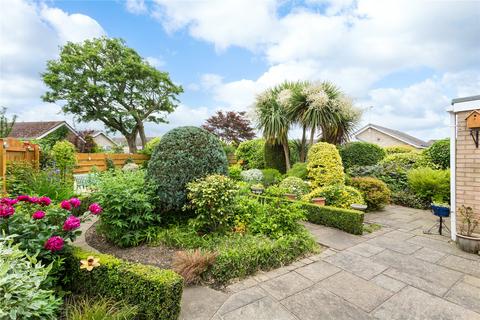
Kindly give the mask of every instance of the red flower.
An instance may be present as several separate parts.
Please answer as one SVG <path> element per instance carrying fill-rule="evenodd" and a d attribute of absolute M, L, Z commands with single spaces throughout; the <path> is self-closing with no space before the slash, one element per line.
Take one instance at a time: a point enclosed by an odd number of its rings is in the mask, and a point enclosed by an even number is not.
<path fill-rule="evenodd" d="M 89 210 L 92 214 L 96 215 L 100 214 L 102 211 L 102 210 L 101 206 L 97 203 L 93 203 L 89 206 Z"/>
<path fill-rule="evenodd" d="M 65 200 L 61 202 L 61 208 L 62 208 L 69 211 L 72 209 L 72 205 L 71 204 L 68 200 Z"/>
<path fill-rule="evenodd" d="M 18 197 L 17 195 L 17 199 L 18 201 L 22 201 L 29 202 L 30 201 L 30 197 L 27 195 L 19 195 Z"/>
<path fill-rule="evenodd" d="M 51 204 L 51 199 L 49 197 L 43 196 L 39 198 L 38 203 L 43 206 L 47 206 Z"/>
<path fill-rule="evenodd" d="M 0 203 L 5 204 L 11 206 L 15 205 L 18 201 L 17 199 L 5 198 L 1 198 L 0 201 Z"/>
<path fill-rule="evenodd" d="M 63 225 L 63 230 L 66 231 L 71 231 L 76 229 L 80 227 L 81 220 L 78 218 L 72 215 L 70 215 L 65 221 Z"/>
<path fill-rule="evenodd" d="M 81 201 L 77 198 L 71 198 L 69 201 L 71 205 L 75 208 L 77 208 L 81 205 Z"/>
<path fill-rule="evenodd" d="M 52 236 L 45 242 L 44 247 L 45 249 L 53 252 L 62 250 L 64 245 L 64 241 L 62 237 L 58 236 Z"/>
<path fill-rule="evenodd" d="M 7 218 L 13 215 L 15 211 L 15 209 L 11 206 L 7 204 L 3 203 L 0 203 L 0 218 Z"/>
<path fill-rule="evenodd" d="M 29 202 L 32 203 L 36 204 L 39 203 L 40 199 L 39 197 L 29 197 Z"/>
<path fill-rule="evenodd" d="M 36 211 L 32 216 L 32 218 L 36 220 L 43 219 L 45 216 L 45 212 L 43 211 Z"/>

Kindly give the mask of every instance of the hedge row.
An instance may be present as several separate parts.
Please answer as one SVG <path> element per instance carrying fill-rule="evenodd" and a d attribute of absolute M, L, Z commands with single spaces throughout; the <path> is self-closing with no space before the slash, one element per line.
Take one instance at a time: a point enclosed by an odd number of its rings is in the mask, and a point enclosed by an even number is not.
<path fill-rule="evenodd" d="M 177 319 L 180 312 L 180 305 L 183 288 L 183 278 L 171 270 L 163 270 L 156 267 L 126 262 L 109 255 L 88 252 L 78 248 L 73 248 L 71 254 L 67 255 L 65 262 L 66 272 L 66 289 L 76 293 L 83 293 L 89 295 L 107 296 L 115 300 L 123 300 L 130 304 L 139 307 L 140 319 Z M 89 255 L 99 259 L 100 266 L 95 268 L 90 272 L 80 268 L 80 260 L 87 258 Z"/>
<path fill-rule="evenodd" d="M 308 221 L 314 223 L 336 228 L 352 234 L 361 235 L 363 231 L 364 212 L 349 209 L 345 209 L 327 206 L 320 206 L 313 204 L 304 202 L 302 206 L 307 212 L 307 217 Z"/>

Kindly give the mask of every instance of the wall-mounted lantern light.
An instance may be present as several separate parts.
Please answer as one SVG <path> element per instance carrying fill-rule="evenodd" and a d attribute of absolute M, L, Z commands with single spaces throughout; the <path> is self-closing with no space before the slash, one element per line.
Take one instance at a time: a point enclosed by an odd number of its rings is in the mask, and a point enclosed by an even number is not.
<path fill-rule="evenodd" d="M 470 129 L 470 133 L 472 137 L 475 144 L 476 148 L 479 148 L 480 124 L 480 110 L 474 110 L 468 115 L 466 119 L 467 123 L 467 128 Z"/>

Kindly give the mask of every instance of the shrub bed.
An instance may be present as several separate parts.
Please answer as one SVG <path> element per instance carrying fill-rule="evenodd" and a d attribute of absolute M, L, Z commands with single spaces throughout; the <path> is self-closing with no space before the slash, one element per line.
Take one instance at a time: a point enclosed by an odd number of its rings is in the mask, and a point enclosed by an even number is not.
<path fill-rule="evenodd" d="M 177 319 L 180 311 L 180 304 L 183 288 L 183 279 L 173 271 L 160 269 L 150 266 L 125 262 L 112 256 L 103 254 L 94 254 L 75 247 L 66 257 L 65 262 L 66 271 L 65 282 L 66 288 L 76 293 L 83 293 L 89 295 L 98 295 L 108 297 L 118 301 L 122 300 L 138 307 L 140 319 Z M 80 269 L 80 262 L 90 256 L 98 257 L 100 265 L 91 271 Z"/>
<path fill-rule="evenodd" d="M 363 231 L 364 212 L 349 209 L 345 209 L 327 206 L 320 206 L 309 203 L 302 202 L 302 206 L 307 212 L 307 220 L 310 222 L 336 228 L 352 234 L 361 235 Z"/>
<path fill-rule="evenodd" d="M 381 147 L 375 144 L 364 142 L 352 142 L 345 145 L 340 148 L 340 153 L 342 160 L 344 168 L 347 169 L 354 166 L 360 166 L 375 165 L 385 157 L 386 153 Z"/>
<path fill-rule="evenodd" d="M 367 205 L 367 210 L 372 211 L 382 209 L 390 202 L 391 192 L 387 185 L 382 181 L 378 179 L 371 177 L 358 177 L 350 179 L 349 184 L 357 189 L 361 192 L 364 199 Z"/>

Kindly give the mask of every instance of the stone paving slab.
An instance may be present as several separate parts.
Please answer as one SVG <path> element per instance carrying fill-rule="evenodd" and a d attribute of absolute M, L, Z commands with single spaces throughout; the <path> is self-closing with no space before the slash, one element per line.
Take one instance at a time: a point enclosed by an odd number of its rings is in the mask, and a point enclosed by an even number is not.
<path fill-rule="evenodd" d="M 440 298 L 434 296 L 412 287 L 407 287 L 395 295 L 375 310 L 373 314 L 377 319 L 393 320 L 420 319 L 465 320 L 480 320 L 480 314 L 474 312 Z"/>
<path fill-rule="evenodd" d="M 467 259 L 452 255 L 448 255 L 448 256 L 441 260 L 440 259 L 439 265 L 440 265 L 465 273 L 469 274 L 478 278 L 480 278 L 480 260 L 476 261 L 472 261 Z"/>
<path fill-rule="evenodd" d="M 276 278 L 267 281 L 260 284 L 260 286 L 276 299 L 281 300 L 310 286 L 314 283 L 296 272 L 291 272 Z"/>
<path fill-rule="evenodd" d="M 365 320 L 372 319 L 366 312 L 344 300 L 336 295 L 321 287 L 321 282 L 313 286 L 290 297 L 282 301 L 282 303 L 286 308 L 300 319 L 305 320 L 335 319 L 336 320 Z M 270 318 L 273 320 L 277 318 Z"/>
<path fill-rule="evenodd" d="M 228 294 L 206 287 L 195 286 L 193 287 L 184 288 L 181 304 L 181 311 L 179 319 L 184 320 L 208 320 L 212 318 L 216 312 L 228 298 Z"/>
<path fill-rule="evenodd" d="M 417 276 L 415 276 L 409 273 L 400 271 L 394 268 L 388 268 L 383 274 L 387 276 L 429 293 L 442 297 L 449 291 L 449 287 L 440 284 L 429 280 L 423 279 Z"/>
<path fill-rule="evenodd" d="M 480 261 L 480 255 L 476 254 L 471 254 L 461 251 L 454 243 L 446 242 L 426 237 L 420 236 L 416 236 L 405 241 L 411 243 L 425 247 L 445 253 L 454 255 L 462 257 L 467 259 L 472 260 Z"/>
<path fill-rule="evenodd" d="M 413 255 L 414 257 L 428 262 L 435 263 L 439 261 L 440 259 L 445 257 L 446 255 L 445 253 L 428 248 L 421 248 L 420 250 L 416 251 Z"/>
<path fill-rule="evenodd" d="M 341 269 L 333 265 L 323 261 L 320 261 L 313 263 L 297 269 L 294 271 L 313 282 L 318 282 L 333 275 L 333 274 L 337 273 L 341 271 Z"/>
<path fill-rule="evenodd" d="M 234 294 L 229 297 L 218 310 L 216 313 L 218 315 L 223 315 L 234 310 L 242 307 L 256 301 L 268 296 L 268 292 L 257 286 L 256 287 L 252 287 L 242 291 Z"/>
<path fill-rule="evenodd" d="M 322 227 L 310 230 L 313 236 L 317 242 L 328 247 L 338 250 L 344 250 L 350 247 L 360 243 L 366 240 L 366 239 L 350 234 L 344 232 L 340 232 L 336 229 L 327 227 Z"/>
<path fill-rule="evenodd" d="M 480 288 L 469 284 L 463 281 L 453 286 L 449 292 L 445 296 L 446 299 L 457 304 L 467 308 L 467 309 L 472 310 L 480 314 Z"/>
<path fill-rule="evenodd" d="M 387 267 L 372 260 L 347 251 L 344 251 L 328 257 L 324 259 L 326 261 L 334 265 L 352 273 L 365 279 L 368 280 L 383 272 Z"/>
<path fill-rule="evenodd" d="M 367 312 L 371 311 L 381 304 L 394 294 L 390 291 L 388 291 L 372 282 L 367 281 L 349 273 L 343 271 L 321 282 L 322 287 L 352 303 Z"/>
<path fill-rule="evenodd" d="M 360 255 L 367 258 L 377 254 L 386 249 L 384 248 L 372 245 L 368 243 L 361 243 L 359 244 L 354 246 L 347 249 L 346 251 L 355 253 L 356 254 Z"/>
<path fill-rule="evenodd" d="M 265 320 L 297 320 L 294 316 L 289 313 L 281 304 L 270 297 L 266 297 L 256 301 L 241 308 L 237 309 L 225 314 L 222 316 L 223 320 L 244 320 L 248 319 Z"/>
<path fill-rule="evenodd" d="M 421 246 L 405 242 L 405 240 L 397 240 L 386 236 L 386 234 L 369 240 L 365 243 L 379 247 L 386 248 L 404 254 L 411 254 L 420 249 L 421 249 Z"/>
<path fill-rule="evenodd" d="M 403 282 L 387 276 L 384 274 L 379 274 L 379 275 L 371 279 L 370 281 L 383 288 L 390 291 L 394 292 L 398 292 L 406 286 L 407 285 Z"/>

